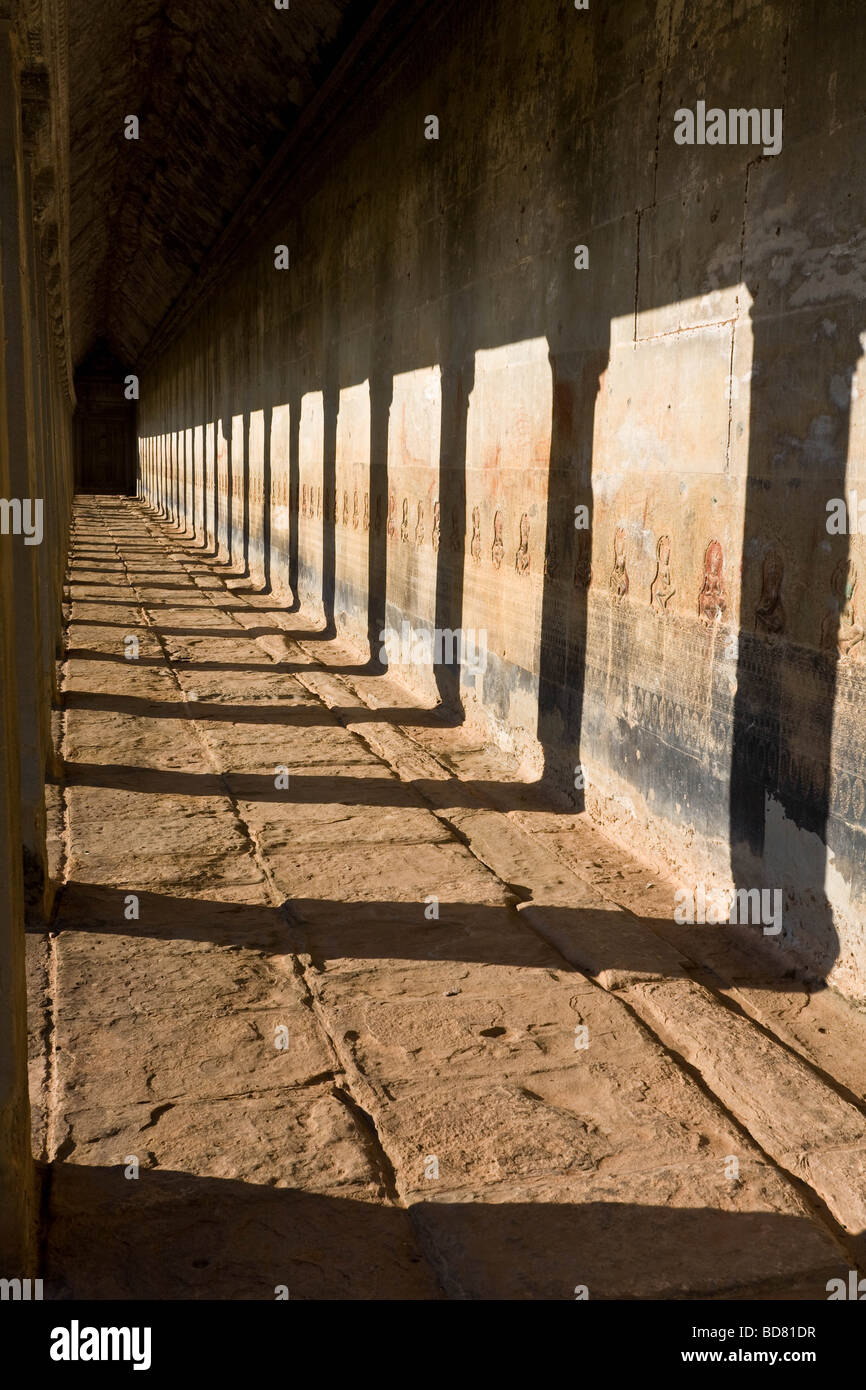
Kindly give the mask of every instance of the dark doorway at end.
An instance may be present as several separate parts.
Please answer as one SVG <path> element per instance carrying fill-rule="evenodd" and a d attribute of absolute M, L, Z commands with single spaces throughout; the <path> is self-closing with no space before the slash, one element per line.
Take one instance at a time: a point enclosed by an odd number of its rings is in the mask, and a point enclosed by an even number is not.
<path fill-rule="evenodd" d="M 126 386 L 129 372 L 104 343 L 97 343 L 76 370 L 75 383 L 77 402 L 74 431 L 75 447 L 75 492 L 134 495 L 136 490 L 136 404 L 134 399 L 127 399 Z"/>

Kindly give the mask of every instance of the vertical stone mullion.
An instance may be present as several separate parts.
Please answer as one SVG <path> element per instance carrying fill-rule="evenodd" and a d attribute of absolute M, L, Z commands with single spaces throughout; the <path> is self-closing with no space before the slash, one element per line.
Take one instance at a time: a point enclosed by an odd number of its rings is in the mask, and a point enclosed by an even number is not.
<path fill-rule="evenodd" d="M 26 201 L 20 87 L 13 33 L 0 31 L 0 61 L 4 66 L 0 83 L 0 212 L 4 227 L 0 261 L 4 290 L 9 488 L 8 496 L 22 500 L 39 498 L 38 456 L 32 378 L 29 368 L 33 350 L 29 309 L 31 264 Z M 25 545 L 23 536 L 0 537 L 12 551 L 15 637 L 15 666 L 18 688 L 22 839 L 28 875 L 32 875 L 34 891 L 40 891 L 45 871 L 45 821 L 43 785 L 47 756 L 44 710 L 47 694 L 40 642 L 39 546 Z"/>
<path fill-rule="evenodd" d="M 30 1117 L 27 1078 L 27 1013 L 24 956 L 24 912 L 21 849 L 18 702 L 21 685 L 15 605 L 16 583 L 13 574 L 13 546 L 20 546 L 20 538 L 0 535 L 0 1249 L 3 1253 L 5 1277 L 26 1277 L 32 1273 L 35 1250 L 35 1188 L 30 1146 Z M 12 467 L 14 448 L 19 446 L 20 406 L 13 398 L 22 385 L 13 334 L 20 317 L 20 293 L 18 257 L 18 206 L 12 102 L 17 88 L 10 26 L 0 18 L 0 494 L 13 496 Z"/>

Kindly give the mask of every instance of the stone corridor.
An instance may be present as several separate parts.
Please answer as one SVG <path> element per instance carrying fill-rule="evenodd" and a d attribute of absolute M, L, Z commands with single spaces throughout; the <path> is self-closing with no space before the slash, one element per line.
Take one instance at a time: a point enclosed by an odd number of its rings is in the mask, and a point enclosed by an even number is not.
<path fill-rule="evenodd" d="M 592 1339 L 644 1374 L 648 1348 L 678 1362 L 738 1303 L 739 1351 L 751 1352 L 751 1299 L 806 1304 L 794 1356 L 771 1325 L 762 1353 L 828 1363 L 843 1347 L 832 1301 L 866 1301 L 866 220 L 863 0 L 571 0 L 123 0 L 0 0 L 0 1303 L 42 1304 L 51 1353 L 28 1331 L 38 1373 L 129 1334 L 152 1330 L 154 1373 L 232 1379 L 289 1362 L 278 1304 L 388 1301 L 424 1304 L 592 1301 Z M 241 1362 L 234 1375 L 219 1360 L 230 1341 Z"/>
<path fill-rule="evenodd" d="M 376 674 L 350 644 L 323 635 L 139 499 L 92 495 L 76 502 L 64 608 L 66 641 L 56 734 L 62 771 L 51 791 L 49 841 L 60 893 L 52 930 L 28 935 L 34 1145 L 44 1166 L 42 1269 L 55 1298 L 327 1299 L 824 1298 L 827 1280 L 850 1269 L 865 1222 L 864 1015 L 839 995 L 777 978 L 720 927 L 678 927 L 673 919 L 673 883 L 519 777 L 511 759 L 424 709 L 394 677 Z"/>

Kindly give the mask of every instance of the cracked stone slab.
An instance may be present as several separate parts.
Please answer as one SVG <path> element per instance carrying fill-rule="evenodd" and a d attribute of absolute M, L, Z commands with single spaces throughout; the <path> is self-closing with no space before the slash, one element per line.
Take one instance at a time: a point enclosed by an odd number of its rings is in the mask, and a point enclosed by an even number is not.
<path fill-rule="evenodd" d="M 417 903 L 419 921 L 423 921 L 426 900 L 433 895 L 444 905 L 460 902 L 506 905 L 512 900 L 508 890 L 457 842 L 418 842 L 409 848 L 400 844 L 378 846 L 375 854 L 359 857 L 357 849 L 336 845 L 329 849 L 304 850 L 300 852 L 284 850 L 269 855 L 269 865 L 275 880 L 290 898 L 325 898 L 332 894 L 336 883 L 348 887 L 353 901 L 377 901 L 387 903 Z"/>
<path fill-rule="evenodd" d="M 501 999 L 566 983 L 572 995 L 595 991 L 593 983 L 563 962 L 541 942 L 536 950 L 531 942 L 516 934 L 514 945 L 523 947 L 520 964 L 499 965 L 488 962 L 469 963 L 446 956 L 413 960 L 390 959 L 387 973 L 374 963 L 317 961 L 311 964 L 308 980 L 321 997 L 326 991 L 338 1007 L 341 1001 L 421 1001 L 438 993 L 451 997 L 465 993 L 470 997 Z"/>
<path fill-rule="evenodd" d="M 97 1030 L 89 1017 L 77 1018 L 74 995 L 70 996 L 57 1021 L 56 1036 L 58 1080 L 66 1090 L 82 1093 L 95 1087 L 106 1093 L 157 1101 L 209 1097 L 304 1084 L 313 1076 L 333 1070 L 333 1055 L 315 1024 L 311 1011 L 299 1001 L 290 981 L 283 980 L 282 998 L 268 1006 L 237 1007 L 237 1002 L 207 1003 L 196 987 L 195 975 L 190 971 L 187 994 L 201 1002 L 178 1013 L 131 1011 L 105 1017 Z"/>
<path fill-rule="evenodd" d="M 702 985 L 687 980 L 636 986 L 629 992 L 639 1012 L 656 1020 L 664 1035 L 676 1038 L 676 1046 L 728 1108 L 739 1116 L 765 1151 L 782 1166 L 809 1181 L 843 1227 L 858 1234 L 866 1230 L 862 1150 L 843 1158 L 838 1151 L 861 1144 L 864 1132 L 864 1115 L 800 1058 L 788 1052 L 749 1019 L 719 1005 Z M 819 1156 L 826 1150 L 837 1151 L 837 1158 Z"/>
<path fill-rule="evenodd" d="M 660 1051 L 647 1043 L 641 1051 L 574 1062 L 569 1066 L 527 1069 L 513 1078 L 493 1075 L 465 1081 L 459 1076 L 401 1082 L 370 1075 L 363 1078 L 371 1096 L 368 1102 L 382 1139 L 393 1159 L 404 1198 L 426 1189 L 425 1159 L 435 1156 L 442 1186 L 449 1187 L 588 1172 L 628 1174 L 703 1159 L 714 1189 L 724 1190 L 729 1157 L 736 1157 L 745 1171 L 759 1152 L 715 1104 Z"/>
<path fill-rule="evenodd" d="M 502 980 L 485 979 L 481 971 L 457 988 L 453 964 L 440 964 L 427 994 L 410 989 L 397 996 L 368 998 L 361 993 L 357 977 L 324 977 L 316 990 L 335 1032 L 364 1076 L 389 1084 L 425 1076 L 430 1084 L 488 1076 L 492 1082 L 522 1077 L 542 1068 L 580 1068 L 580 1060 L 600 1053 L 606 1057 L 648 1047 L 648 1033 L 621 1004 L 575 973 L 556 986 L 551 978 L 537 979 L 535 991 L 525 988 L 531 981 L 512 979 L 510 991 L 490 987 Z"/>
<path fill-rule="evenodd" d="M 301 727 L 292 727 L 291 716 L 267 723 L 267 708 L 262 711 L 262 722 L 221 725 L 214 721 L 207 723 L 203 730 L 209 746 L 225 771 L 242 775 L 273 774 L 274 763 L 284 764 L 296 772 L 311 766 L 326 775 L 333 770 L 333 776 L 344 775 L 346 767 L 351 767 L 353 776 L 364 776 L 362 769 L 369 769 L 369 775 L 383 776 L 381 764 L 371 756 L 359 741 L 337 726 L 332 730 L 307 724 Z"/>
<path fill-rule="evenodd" d="M 866 1260 L 866 1142 L 851 1148 L 831 1148 L 799 1155 L 799 1171 L 812 1188 L 820 1193 L 843 1227 L 854 1236 L 861 1261 Z"/>
<path fill-rule="evenodd" d="M 188 1005 L 191 981 L 215 1009 L 223 1009 L 242 998 L 247 1008 L 278 1008 L 287 988 L 278 952 L 286 943 L 271 937 L 273 956 L 262 955 L 269 937 L 263 936 L 260 950 L 252 949 L 257 937 L 250 935 L 250 949 L 230 944 L 222 946 L 208 939 L 199 941 L 162 939 L 145 932 L 135 938 L 119 933 L 107 939 L 97 933 L 62 930 L 54 941 L 58 970 L 62 970 L 64 1008 L 70 1008 L 78 1020 L 97 1025 L 126 1014 L 133 1018 L 178 1013 Z M 159 991 L 153 991 L 154 971 L 159 970 Z"/>
<path fill-rule="evenodd" d="M 768 1152 L 808 1151 L 862 1139 L 865 1120 L 857 1108 L 840 1096 L 805 1062 L 780 1047 L 750 1020 L 718 1004 L 706 987 L 688 980 L 636 985 L 629 993 L 639 1011 L 657 1019 L 667 1035 L 675 1033 L 678 1048 L 701 1073 L 715 1091 L 733 1111 L 747 1119 L 751 1132 Z"/>
<path fill-rule="evenodd" d="M 124 888 L 129 892 L 157 889 L 170 894 L 196 896 L 205 892 L 216 899 L 227 892 L 242 897 L 257 889 L 264 893 L 265 878 L 248 848 L 231 837 L 226 848 L 210 854 L 180 853 L 156 855 L 152 845 L 133 854 L 118 847 L 113 855 L 97 849 L 91 852 L 78 845 L 70 853 L 68 862 L 69 874 L 76 879 Z"/>
<path fill-rule="evenodd" d="M 78 1103 L 71 1095 L 61 1117 L 70 1141 L 68 1159 L 75 1165 L 103 1168 L 111 1178 L 116 1202 L 132 1198 L 144 1208 L 163 1201 L 159 1173 L 172 1172 L 174 1192 L 193 1194 L 201 1178 L 227 1179 L 285 1189 L 300 1188 L 310 1191 L 340 1191 L 365 1201 L 380 1201 L 386 1196 L 382 1173 L 368 1135 L 338 1091 L 331 1078 L 308 1085 L 186 1099 L 172 1103 L 152 1100 L 120 1101 L 115 1106 Z M 126 1177 L 124 1171 L 133 1156 L 138 1160 L 139 1178 Z"/>
<path fill-rule="evenodd" d="M 435 822 L 425 810 L 408 807 L 376 807 L 329 802 L 291 801 L 291 775 L 287 804 L 281 806 L 277 798 L 266 802 L 240 800 L 241 815 L 254 833 L 259 846 L 269 860 L 285 850 L 303 846 L 314 850 L 328 848 L 337 840 L 343 848 L 357 844 L 357 854 L 364 856 L 377 852 L 374 846 L 387 845 L 454 842 L 448 828 Z"/>

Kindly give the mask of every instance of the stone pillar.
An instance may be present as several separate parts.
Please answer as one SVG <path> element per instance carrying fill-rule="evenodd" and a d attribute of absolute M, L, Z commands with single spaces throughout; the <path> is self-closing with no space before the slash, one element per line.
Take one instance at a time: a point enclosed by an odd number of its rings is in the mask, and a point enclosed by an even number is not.
<path fill-rule="evenodd" d="M 7 25 L 0 35 L 0 217 L 2 221 L 0 264 L 4 298 L 5 360 L 9 477 L 6 498 L 46 502 L 40 489 L 36 421 L 33 398 L 31 324 L 29 287 L 31 266 L 30 233 L 26 211 L 23 141 L 20 116 L 21 100 L 13 33 Z M 47 757 L 49 683 L 45 676 L 41 646 L 40 577 L 39 545 L 24 545 L 24 537 L 8 535 L 0 540 L 12 552 L 15 632 L 15 669 L 18 691 L 21 815 L 21 833 L 26 867 L 34 897 L 41 897 L 45 874 L 45 823 L 43 783 Z"/>
<path fill-rule="evenodd" d="M 34 655 L 33 628 L 28 642 L 19 648 L 20 624 L 16 610 L 18 584 L 26 579 L 32 594 L 35 583 L 33 547 L 24 548 L 21 536 L 0 536 L 0 1263 L 0 1278 L 29 1277 L 35 1256 L 35 1184 L 30 1142 L 30 1118 L 27 1082 L 27 1047 L 23 883 L 21 849 L 18 706 L 22 684 L 22 660 L 30 674 Z M 16 497 L 22 459 L 15 454 L 21 445 L 23 369 L 20 340 L 22 323 L 19 254 L 19 207 L 16 172 L 17 86 L 11 27 L 0 15 L 0 496 Z M 32 739 L 35 730 L 32 722 L 27 735 Z M 35 703 L 32 687 L 27 705 Z"/>

